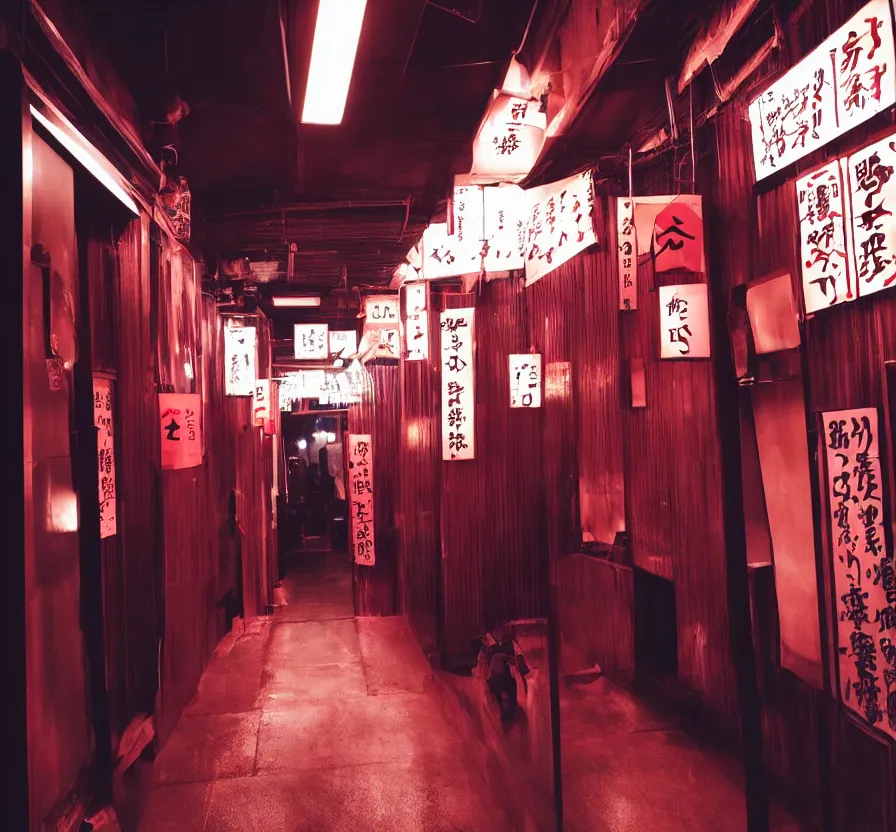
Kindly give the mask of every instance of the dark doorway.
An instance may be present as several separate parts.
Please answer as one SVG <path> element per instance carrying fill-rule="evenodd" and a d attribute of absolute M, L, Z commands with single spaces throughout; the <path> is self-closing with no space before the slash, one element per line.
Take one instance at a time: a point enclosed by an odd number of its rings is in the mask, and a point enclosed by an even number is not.
<path fill-rule="evenodd" d="M 635 628 L 635 647 L 638 676 L 644 681 L 667 682 L 677 678 L 677 627 L 674 583 L 635 567 L 634 572 Z"/>
<path fill-rule="evenodd" d="M 282 423 L 287 470 L 286 507 L 287 520 L 283 544 L 292 552 L 345 552 L 347 544 L 345 479 L 343 453 L 343 440 L 346 429 L 346 418 L 343 412 L 283 414 Z"/>

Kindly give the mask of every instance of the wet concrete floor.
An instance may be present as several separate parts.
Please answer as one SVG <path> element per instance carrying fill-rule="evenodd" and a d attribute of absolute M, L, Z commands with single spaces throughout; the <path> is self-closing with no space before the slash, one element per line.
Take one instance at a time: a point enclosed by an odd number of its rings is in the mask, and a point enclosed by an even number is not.
<path fill-rule="evenodd" d="M 430 670 L 403 618 L 353 618 L 350 570 L 345 566 L 335 569 L 294 573 L 283 582 L 286 603 L 269 620 L 237 640 L 227 655 L 215 659 L 203 675 L 197 696 L 155 762 L 155 783 L 140 828 L 148 832 L 236 831 L 397 832 L 500 832 L 507 829 L 501 814 L 473 777 L 459 735 L 443 716 L 429 685 Z"/>
<path fill-rule="evenodd" d="M 590 685 L 561 685 L 561 743 L 565 818 L 567 827 L 575 832 L 606 830 L 613 832 L 640 832 L 647 829 L 665 832 L 745 832 L 747 828 L 742 762 L 732 755 L 697 744 L 676 720 L 660 713 L 635 696 L 602 677 Z M 772 807 L 771 832 L 799 832 L 802 827 L 778 805 Z"/>

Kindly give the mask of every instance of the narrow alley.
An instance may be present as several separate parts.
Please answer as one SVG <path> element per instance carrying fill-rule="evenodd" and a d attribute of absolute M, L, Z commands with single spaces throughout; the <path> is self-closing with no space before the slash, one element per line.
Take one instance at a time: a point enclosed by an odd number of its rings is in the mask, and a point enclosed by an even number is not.
<path fill-rule="evenodd" d="M 509 828 L 487 793 L 472 777 L 466 752 L 455 729 L 442 714 L 428 681 L 432 673 L 402 617 L 354 618 L 347 555 L 321 556 L 316 564 L 283 580 L 283 605 L 256 629 L 245 633 L 211 663 L 202 678 L 197 697 L 185 711 L 155 766 L 156 781 L 140 829 L 149 832 L 227 832 L 400 831 L 443 832 L 500 832 Z"/>
<path fill-rule="evenodd" d="M 0 8 L 0 247 L 4 268 L 4 401 L 14 427 L 0 434 L 9 479 L 0 510 L 8 554 L 0 560 L 9 787 L 2 828 L 27 832 L 896 832 L 896 7 L 893 0 L 24 0 Z"/>

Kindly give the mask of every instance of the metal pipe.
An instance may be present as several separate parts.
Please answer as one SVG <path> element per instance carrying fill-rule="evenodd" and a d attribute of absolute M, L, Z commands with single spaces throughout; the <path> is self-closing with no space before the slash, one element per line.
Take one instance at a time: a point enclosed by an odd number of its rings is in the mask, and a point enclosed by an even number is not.
<path fill-rule="evenodd" d="M 374 208 L 399 207 L 405 207 L 409 205 L 413 195 L 409 196 L 402 200 L 363 201 L 349 200 L 339 201 L 298 203 L 283 205 L 266 206 L 255 208 L 210 215 L 209 220 L 255 216 L 272 215 L 303 212 L 351 210 L 360 210 Z"/>

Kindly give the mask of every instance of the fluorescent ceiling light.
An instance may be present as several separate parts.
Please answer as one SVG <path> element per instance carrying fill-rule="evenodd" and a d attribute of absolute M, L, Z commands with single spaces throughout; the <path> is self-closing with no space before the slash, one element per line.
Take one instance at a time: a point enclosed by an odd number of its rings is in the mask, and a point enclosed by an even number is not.
<path fill-rule="evenodd" d="M 319 307 L 321 302 L 320 297 L 314 296 L 306 296 L 302 297 L 272 297 L 274 307 L 304 308 L 315 307 Z"/>
<path fill-rule="evenodd" d="M 302 116 L 302 123 L 336 125 L 342 122 L 367 0 L 320 0 Z"/>
<path fill-rule="evenodd" d="M 34 105 L 30 105 L 31 114 L 42 125 L 102 184 L 131 211 L 139 217 L 140 212 L 133 200 L 111 172 L 114 168 L 73 126 L 60 119 L 62 126 L 57 125 L 37 109 Z"/>

